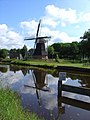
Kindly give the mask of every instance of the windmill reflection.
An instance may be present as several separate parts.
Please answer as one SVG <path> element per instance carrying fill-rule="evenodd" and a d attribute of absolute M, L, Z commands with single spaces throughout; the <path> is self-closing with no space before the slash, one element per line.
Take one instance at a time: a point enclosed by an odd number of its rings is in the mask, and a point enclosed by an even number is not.
<path fill-rule="evenodd" d="M 28 87 L 29 87 L 36 90 L 37 99 L 40 106 L 41 106 L 40 99 L 39 91 L 41 90 L 42 91 L 46 92 L 50 92 L 50 88 L 46 85 L 48 85 L 48 80 L 46 78 L 46 72 L 41 70 L 31 70 L 32 76 L 34 83 L 35 86 L 25 85 L 23 86 Z"/>
<path fill-rule="evenodd" d="M 33 78 L 35 81 L 34 82 L 36 83 L 36 87 L 39 89 L 41 89 L 47 85 L 45 82 L 46 72 L 44 71 L 39 70 L 36 70 L 32 71 Z"/>

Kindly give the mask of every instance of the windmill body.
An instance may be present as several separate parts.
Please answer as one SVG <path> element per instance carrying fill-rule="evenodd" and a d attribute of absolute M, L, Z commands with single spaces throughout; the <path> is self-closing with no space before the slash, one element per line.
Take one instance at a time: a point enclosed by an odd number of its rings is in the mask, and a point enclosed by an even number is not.
<path fill-rule="evenodd" d="M 32 57 L 36 59 L 48 59 L 48 52 L 46 51 L 45 44 L 47 41 L 46 39 L 52 38 L 49 36 L 43 36 L 45 37 L 38 36 L 39 32 L 40 24 L 41 24 L 41 20 L 40 19 L 38 26 L 37 33 L 36 34 L 36 38 L 27 38 L 23 40 L 35 40 L 34 49 L 33 56 Z"/>
<path fill-rule="evenodd" d="M 35 49 L 33 54 L 33 58 L 40 59 L 47 59 L 48 58 L 48 54 L 45 48 L 45 43 L 43 42 L 38 42 Z"/>

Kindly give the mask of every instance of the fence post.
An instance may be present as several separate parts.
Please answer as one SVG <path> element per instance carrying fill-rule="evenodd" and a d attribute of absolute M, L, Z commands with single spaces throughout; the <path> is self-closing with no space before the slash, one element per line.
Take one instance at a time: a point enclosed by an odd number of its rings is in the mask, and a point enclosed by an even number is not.
<path fill-rule="evenodd" d="M 58 97 L 61 97 L 62 93 L 62 81 L 65 80 L 66 80 L 66 72 L 59 72 L 59 76 L 58 85 Z"/>
<path fill-rule="evenodd" d="M 58 80 L 58 97 L 61 97 L 62 95 L 62 81 Z"/>

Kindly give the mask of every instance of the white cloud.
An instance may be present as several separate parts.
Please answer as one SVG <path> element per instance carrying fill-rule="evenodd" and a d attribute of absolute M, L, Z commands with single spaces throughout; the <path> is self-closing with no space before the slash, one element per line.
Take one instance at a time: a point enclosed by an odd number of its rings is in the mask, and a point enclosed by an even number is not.
<path fill-rule="evenodd" d="M 62 8 L 64 9 L 54 6 L 56 5 L 48 5 L 48 7 L 47 5 L 45 9 L 46 13 L 46 17 L 47 23 L 51 23 L 49 24 L 55 27 L 56 27 L 57 24 L 58 26 L 58 23 L 63 27 L 67 26 L 66 25 L 79 23 L 84 22 L 88 22 L 89 24 L 90 20 L 90 12 L 82 12 L 84 11 L 80 12 L 79 12 L 73 9 L 69 8 L 68 9 Z M 52 22 L 47 22 L 50 21 Z M 51 24 L 52 23 L 54 24 Z"/>
<path fill-rule="evenodd" d="M 69 42 L 69 43 L 73 41 L 79 41 L 79 37 L 73 37 L 68 35 L 67 33 L 63 32 L 59 35 L 59 37 L 61 40 L 61 41 L 65 43 L 65 42 Z"/>
<path fill-rule="evenodd" d="M 51 26 L 53 28 L 54 28 L 59 24 L 59 20 L 58 22 L 51 18 L 52 17 L 46 16 L 44 17 L 43 18 L 43 24 Z"/>
<path fill-rule="evenodd" d="M 80 13 L 79 22 L 90 22 L 90 12 L 86 13 Z"/>
<path fill-rule="evenodd" d="M 51 31 L 51 35 L 52 37 L 50 42 L 49 40 L 49 44 L 58 43 L 56 42 L 61 42 L 66 43 L 66 42 L 70 43 L 74 41 L 80 41 L 79 37 L 78 36 L 74 37 L 76 36 L 70 36 L 65 32 L 55 31 Z"/>
<path fill-rule="evenodd" d="M 5 24 L 0 24 L 0 48 L 5 48 L 9 49 L 14 48 L 20 48 L 24 45 L 23 41 L 23 37 L 19 35 L 19 33 L 13 31 Z"/>
<path fill-rule="evenodd" d="M 74 10 L 70 8 L 68 10 L 59 8 L 53 5 L 50 5 L 46 6 L 46 13 L 49 17 L 53 17 L 51 18 L 58 20 L 56 21 L 60 21 L 61 25 L 64 25 L 64 27 L 66 23 L 66 25 L 69 24 L 77 23 L 78 19 L 77 20 L 77 15 L 76 10 Z"/>
<path fill-rule="evenodd" d="M 22 28 L 28 30 L 33 29 L 31 30 L 35 29 L 36 26 L 37 28 L 37 23 L 39 23 L 34 20 L 30 21 L 27 21 L 29 22 L 25 21 L 21 22 L 21 24 L 20 24 Z"/>
<path fill-rule="evenodd" d="M 80 25 L 76 25 L 75 28 L 78 28 L 76 29 L 80 28 Z"/>
<path fill-rule="evenodd" d="M 38 26 L 38 22 L 37 22 L 34 20 L 30 21 L 24 21 L 20 23 L 20 27 L 24 30 L 24 34 L 26 34 L 28 36 L 34 36 L 35 38 L 37 28 Z"/>

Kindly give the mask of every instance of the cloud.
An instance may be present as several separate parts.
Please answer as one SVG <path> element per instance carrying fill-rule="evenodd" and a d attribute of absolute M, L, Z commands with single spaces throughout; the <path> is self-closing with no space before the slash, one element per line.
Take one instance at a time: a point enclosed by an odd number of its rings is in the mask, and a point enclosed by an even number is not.
<path fill-rule="evenodd" d="M 44 17 L 43 18 L 43 24 L 48 25 L 48 26 L 53 28 L 57 27 L 57 26 L 60 22 L 56 20 L 55 21 L 52 17 L 46 16 Z"/>
<path fill-rule="evenodd" d="M 66 33 L 65 32 L 61 32 L 59 36 L 59 39 L 61 39 L 61 41 L 65 43 L 65 42 L 69 42 L 69 43 L 73 41 L 79 41 L 79 37 L 70 36 Z"/>
<path fill-rule="evenodd" d="M 13 31 L 5 24 L 0 24 L 0 48 L 4 48 L 8 49 L 15 48 L 20 48 L 24 45 L 23 38 L 19 33 Z"/>
<path fill-rule="evenodd" d="M 43 24 L 48 26 L 52 28 L 55 28 L 59 25 L 63 26 L 61 27 L 68 25 L 69 24 L 73 24 L 78 22 L 78 18 L 76 10 L 74 10 L 70 8 L 67 10 L 68 9 L 63 9 L 59 8 L 54 5 L 47 5 L 45 8 L 45 14 L 46 15 L 42 16 L 43 22 Z M 39 23 L 34 20 L 30 21 L 28 21 L 30 23 L 26 23 L 28 22 L 26 21 L 22 22 L 21 28 L 22 27 L 23 29 L 22 24 L 25 28 L 26 27 L 28 28 L 26 30 L 30 29 L 28 27 L 32 25 L 34 26 Z"/>
<path fill-rule="evenodd" d="M 62 27 L 63 27 L 67 25 L 74 24 L 82 22 L 90 22 L 90 12 L 82 12 L 84 11 L 80 12 L 76 11 L 75 9 L 71 9 L 71 8 L 66 9 L 62 8 L 64 9 L 54 6 L 56 5 L 50 5 L 46 6 L 45 10 L 47 22 L 50 18 L 50 21 L 54 21 L 50 23 L 54 23 L 50 25 L 55 25 L 53 26 L 58 25 L 59 22 Z"/>
<path fill-rule="evenodd" d="M 30 20 L 32 21 L 24 21 L 20 23 L 20 26 L 23 30 L 25 35 L 26 34 L 28 36 L 35 36 L 38 25 L 38 22 L 34 20 Z"/>
<path fill-rule="evenodd" d="M 48 5 L 47 7 L 46 5 L 45 11 L 46 9 L 46 13 L 48 17 L 51 17 L 57 21 L 60 21 L 61 25 L 64 26 L 68 24 L 72 24 L 77 23 L 78 19 L 77 20 L 77 15 L 76 10 L 74 10 L 70 8 L 68 10 L 59 8 L 53 5 Z"/>
<path fill-rule="evenodd" d="M 71 36 L 69 35 L 65 32 L 56 31 L 52 31 L 52 40 L 48 42 L 50 43 L 48 44 L 51 44 L 59 42 L 68 43 L 66 42 L 70 43 L 74 41 L 80 41 L 79 36 Z"/>
<path fill-rule="evenodd" d="M 90 22 L 90 12 L 84 13 L 85 12 L 81 12 L 79 16 L 81 16 L 79 18 L 79 22 Z"/>

